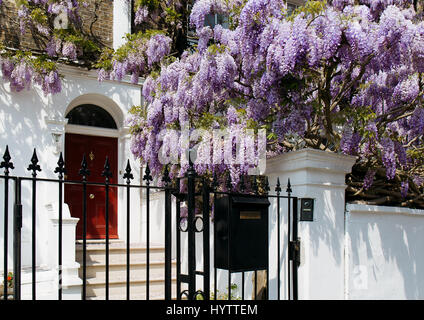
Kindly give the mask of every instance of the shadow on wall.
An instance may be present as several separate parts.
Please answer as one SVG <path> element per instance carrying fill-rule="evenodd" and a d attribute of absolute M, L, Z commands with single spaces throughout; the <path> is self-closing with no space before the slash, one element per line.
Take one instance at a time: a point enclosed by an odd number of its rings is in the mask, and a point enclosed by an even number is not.
<path fill-rule="evenodd" d="M 314 221 L 312 222 L 313 226 L 309 229 L 310 235 L 310 244 L 312 247 L 313 256 L 319 256 L 323 242 L 330 252 L 337 266 L 343 264 L 343 252 L 342 248 L 343 244 L 343 240 L 340 236 L 340 230 L 343 230 L 344 222 L 344 188 L 337 191 L 333 190 L 328 190 L 322 188 L 320 193 L 308 195 L 308 197 L 315 198 L 316 203 L 314 211 Z M 334 207 L 336 203 L 341 207 Z"/>
<path fill-rule="evenodd" d="M 302 235 L 302 230 L 306 228 L 309 236 L 311 249 L 314 256 L 319 256 L 320 250 L 324 247 L 328 249 L 337 265 L 343 264 L 343 239 L 340 235 L 340 230 L 344 229 L 344 188 L 332 188 L 326 187 L 326 181 L 322 181 L 322 185 L 318 188 L 313 188 L 312 191 L 308 190 L 304 191 L 302 186 L 295 186 L 296 181 L 292 181 L 292 197 L 306 198 L 310 198 L 314 199 L 314 217 L 312 222 L 305 222 L 299 221 L 299 235 Z M 282 223 L 281 230 L 285 232 L 282 236 L 285 240 L 287 229 L 287 205 L 286 200 L 282 200 L 281 205 L 280 222 Z M 273 233 L 276 233 L 277 218 L 271 216 L 270 224 L 270 228 Z M 275 209 L 273 203 L 270 208 L 270 212 Z M 298 203 L 298 212 L 300 212 L 300 203 Z M 287 186 L 282 186 L 283 192 Z M 325 174 L 321 178 L 326 179 Z M 282 192 L 281 195 L 287 195 Z"/>
<path fill-rule="evenodd" d="M 396 208 L 404 213 L 395 213 L 388 207 L 365 206 L 366 212 L 357 212 L 353 209 L 350 210 L 347 221 L 349 257 L 349 298 L 354 299 L 424 299 L 424 251 L 422 245 L 424 241 L 424 212 L 417 214 L 407 214 L 412 210 Z"/>
<path fill-rule="evenodd" d="M 47 103 L 46 99 L 36 90 L 25 91 L 18 93 L 10 93 L 4 82 L 1 82 L 0 89 L 0 151 L 2 156 L 8 143 L 13 163 L 29 164 L 34 147 L 37 146 L 40 161 L 42 161 L 45 147 L 53 143 L 50 141 L 46 141 L 47 136 L 42 134 L 42 130 L 44 125 L 44 117 L 49 111 L 42 107 Z M 20 175 L 26 174 L 26 167 L 21 166 L 16 166 L 13 172 Z"/>

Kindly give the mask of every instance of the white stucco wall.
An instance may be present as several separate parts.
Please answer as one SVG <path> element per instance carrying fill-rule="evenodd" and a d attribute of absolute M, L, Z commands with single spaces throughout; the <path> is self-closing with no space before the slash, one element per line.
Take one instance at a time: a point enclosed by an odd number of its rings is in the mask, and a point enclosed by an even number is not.
<path fill-rule="evenodd" d="M 115 50 L 125 43 L 124 38 L 126 34 L 131 33 L 131 6 L 130 1 L 124 1 L 121 0 L 117 1 L 113 1 L 113 13 L 114 17 L 113 32 L 113 47 Z"/>
<path fill-rule="evenodd" d="M 118 173 L 122 178 L 128 158 L 133 169 L 134 178 L 133 183 L 140 183 L 139 164 L 133 157 L 130 151 L 130 137 L 125 121 L 128 111 L 132 106 L 142 104 L 140 86 L 131 84 L 127 81 L 119 82 L 108 81 L 101 83 L 97 81 L 96 73 L 92 71 L 85 71 L 69 67 L 63 67 L 61 73 L 65 76 L 62 83 L 62 91 L 58 94 L 51 96 L 44 96 L 42 90 L 37 86 L 19 93 L 11 92 L 9 85 L 0 76 L 0 157 L 2 157 L 7 144 L 16 169 L 11 170 L 11 175 L 31 177 L 27 170 L 34 148 L 36 148 L 40 166 L 42 170 L 37 176 L 44 178 L 58 178 L 54 172 L 59 156 L 56 149 L 52 134 L 53 132 L 61 134 L 60 152 L 64 150 L 64 132 L 70 132 L 72 126 L 67 125 L 65 117 L 69 110 L 81 103 L 91 103 L 99 105 L 111 113 L 117 123 L 118 130 L 107 132 L 118 138 Z M 38 182 L 37 190 L 37 266 L 47 268 L 49 264 L 49 253 L 47 249 L 49 245 L 48 229 L 51 225 L 50 214 L 46 208 L 47 204 L 53 204 L 58 201 L 58 189 L 57 184 Z M 25 268 L 31 265 L 31 181 L 23 181 L 22 186 L 23 218 L 22 239 L 22 266 Z M 132 204 L 131 242 L 140 242 L 140 194 L 139 190 L 134 189 L 131 196 Z M 126 215 L 125 192 L 123 189 L 118 195 L 118 231 L 120 238 L 125 239 L 126 232 L 125 227 Z M 10 195 L 9 224 L 9 268 L 12 268 L 12 215 L 13 191 Z M 4 204 L 1 200 L 0 207 L 0 220 L 2 226 L 0 232 L 0 247 L 3 248 L 3 240 Z M 0 193 L 3 198 L 4 190 L 4 181 L 0 179 Z M 3 273 L 3 254 L 0 254 L 0 273 Z M 87 133 L 90 134 L 91 127 L 87 127 Z M 10 183 L 10 189 L 13 189 L 13 183 Z M 120 178 L 119 183 L 125 182 Z"/>
<path fill-rule="evenodd" d="M 298 233 L 301 243 L 301 263 L 299 267 L 299 279 L 298 283 L 299 293 L 299 299 L 303 300 L 316 299 L 344 299 L 344 219 L 345 197 L 345 176 L 351 169 L 355 161 L 355 157 L 316 150 L 305 149 L 278 156 L 267 161 L 266 171 L 273 191 L 279 176 L 284 196 L 288 178 L 290 178 L 293 191 L 291 195 L 300 198 L 314 198 L 314 221 L 300 221 L 298 225 Z M 282 216 L 282 230 L 287 229 L 287 215 L 283 207 Z M 282 266 L 286 265 L 287 254 L 284 250 L 282 254 Z M 275 247 L 270 250 L 275 252 L 276 241 L 270 243 Z M 282 275 L 287 278 L 287 273 L 284 269 Z M 274 205 L 270 210 L 276 210 Z M 276 227 L 272 232 L 276 233 Z M 271 272 L 276 268 L 271 268 Z M 286 297 L 285 293 L 282 297 Z"/>
<path fill-rule="evenodd" d="M 361 205 L 357 204 L 348 204 L 346 216 L 346 299 L 424 299 L 424 210 L 410 209 L 394 207 Z"/>

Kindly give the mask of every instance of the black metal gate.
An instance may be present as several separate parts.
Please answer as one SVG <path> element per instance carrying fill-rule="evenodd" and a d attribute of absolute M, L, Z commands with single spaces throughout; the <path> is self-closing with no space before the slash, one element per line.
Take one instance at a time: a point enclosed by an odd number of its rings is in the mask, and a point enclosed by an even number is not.
<path fill-rule="evenodd" d="M 272 255 L 272 262 L 277 264 L 276 278 L 277 284 L 275 299 L 280 300 L 282 291 L 285 291 L 286 300 L 298 300 L 298 268 L 300 264 L 300 240 L 298 236 L 298 198 L 292 196 L 292 191 L 289 179 L 287 184 L 286 195 L 281 195 L 282 187 L 278 177 L 274 193 L 270 193 L 268 178 L 262 176 L 262 185 L 258 183 L 259 177 L 251 176 L 250 193 L 246 190 L 245 181 L 248 177 L 241 177 L 240 186 L 235 191 L 229 174 L 226 179 L 226 190 L 222 192 L 215 174 L 211 182 L 203 177 L 197 176 L 193 166 L 190 166 L 185 176 L 186 186 L 185 192 L 174 191 L 174 195 L 177 197 L 176 208 L 177 288 L 177 299 L 202 300 L 217 299 L 219 280 L 217 276 L 218 270 L 216 266 L 211 265 L 211 257 L 217 257 L 216 246 L 211 246 L 211 216 L 213 212 L 210 206 L 210 199 L 225 195 L 238 196 L 246 196 L 254 198 L 274 199 L 276 209 L 269 218 L 276 218 L 276 236 L 277 250 L 272 254 L 268 249 L 268 265 L 263 270 L 266 274 L 266 292 L 262 299 L 270 298 L 269 262 Z M 186 233 L 188 240 L 186 266 L 187 272 L 182 272 L 183 263 L 181 258 L 182 254 L 181 235 Z M 235 272 L 228 270 L 226 299 L 230 300 L 234 298 L 232 294 L 232 276 Z M 282 240 L 280 217 L 285 214 L 287 222 L 286 238 Z M 280 265 L 281 247 L 281 242 L 283 242 L 287 251 L 287 260 L 284 266 Z M 245 271 L 241 271 L 241 299 L 246 300 L 245 279 Z M 254 274 L 254 299 L 258 299 L 257 292 L 258 270 L 252 270 Z M 185 201 L 187 208 L 187 215 L 181 215 L 181 205 Z M 285 266 L 286 274 L 285 285 L 282 284 L 281 271 Z M 195 246 L 201 243 L 202 250 L 197 251 Z M 286 204 L 285 210 L 281 210 L 283 200 Z M 171 247 L 171 238 L 169 236 L 167 246 Z M 201 240 L 196 242 L 196 235 L 200 235 Z M 199 260 L 204 261 L 199 271 Z M 196 197 L 202 199 L 197 202 Z M 181 186 L 177 185 L 177 190 Z M 185 284 L 186 288 L 181 287 Z"/>
<path fill-rule="evenodd" d="M 164 212 L 154 214 L 164 214 L 165 227 L 164 238 L 165 249 L 164 278 L 164 296 L 165 300 L 178 299 L 201 300 L 219 299 L 220 283 L 218 272 L 223 273 L 211 261 L 216 256 L 215 247 L 211 241 L 214 200 L 225 195 L 238 196 L 246 196 L 273 201 L 273 208 L 269 214 L 270 227 L 275 233 L 276 251 L 267 250 L 268 262 L 264 270 L 266 275 L 265 294 L 258 298 L 258 273 L 263 270 L 237 272 L 241 277 L 241 297 L 235 297 L 243 300 L 247 299 L 246 279 L 250 276 L 254 281 L 252 299 L 275 299 L 280 300 L 282 295 L 287 299 L 297 300 L 298 296 L 298 267 L 300 263 L 300 244 L 298 236 L 298 198 L 293 196 L 289 179 L 287 185 L 286 194 L 282 196 L 282 187 L 278 178 L 275 189 L 271 192 L 267 177 L 261 177 L 241 177 L 240 185 L 235 189 L 228 174 L 224 184 L 215 176 L 210 180 L 197 175 L 192 164 L 184 177 L 171 181 L 167 166 L 164 171 L 161 186 L 151 186 L 153 179 L 147 165 L 141 184 L 132 184 L 133 176 L 129 161 L 123 174 L 124 184 L 110 184 L 111 171 L 109 162 L 106 157 L 103 174 L 104 182 L 88 182 L 87 177 L 90 173 L 84 156 L 81 163 L 80 181 L 70 181 L 65 179 L 65 163 L 61 153 L 54 172 L 58 175 L 56 180 L 36 177 L 41 170 L 35 149 L 27 170 L 31 173 L 31 177 L 21 177 L 10 175 L 14 166 L 7 146 L 0 167 L 4 169 L 4 174 L 0 176 L 0 181 L 4 184 L 3 205 L 3 267 L 4 299 L 8 299 L 8 270 L 10 270 L 9 256 L 13 254 L 13 300 L 21 300 L 21 279 L 22 185 L 25 180 L 30 184 L 31 199 L 30 203 L 32 234 L 31 263 L 32 267 L 31 292 L 32 299 L 37 300 L 37 263 L 36 259 L 37 227 L 37 186 L 38 182 L 51 183 L 58 190 L 58 253 L 57 270 L 58 286 L 57 299 L 62 300 L 62 262 L 63 251 L 62 242 L 63 188 L 65 184 L 81 185 L 81 196 L 83 200 L 83 227 L 82 300 L 87 298 L 86 250 L 87 244 L 86 238 L 87 216 L 86 206 L 88 185 L 103 186 L 106 197 L 106 208 L 108 207 L 108 190 L 112 187 L 124 189 L 126 197 L 126 290 L 125 299 L 131 300 L 130 224 L 131 189 L 138 189 L 145 193 L 146 217 L 146 300 L 150 299 L 150 230 L 151 220 L 150 198 L 152 190 L 164 191 Z M 108 210 L 106 209 L 106 252 L 106 273 L 105 298 L 109 300 L 109 235 Z M 228 270 L 226 299 L 233 299 L 233 277 L 235 272 Z M 175 257 L 176 262 L 176 293 L 173 289 L 172 266 Z M 9 252 L 10 224 L 13 220 L 13 252 Z M 281 220 L 284 216 L 285 222 L 285 235 L 282 229 Z M 270 270 L 275 269 L 273 279 L 270 283 Z M 273 280 L 275 292 L 271 292 L 270 285 Z M 245 183 L 250 184 L 247 189 Z"/>

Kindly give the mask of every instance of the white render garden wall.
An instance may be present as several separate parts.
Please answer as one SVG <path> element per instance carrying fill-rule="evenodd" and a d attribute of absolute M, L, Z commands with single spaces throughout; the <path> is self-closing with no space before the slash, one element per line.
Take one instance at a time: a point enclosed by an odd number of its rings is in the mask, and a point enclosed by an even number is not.
<path fill-rule="evenodd" d="M 346 299 L 424 299 L 424 210 L 408 209 L 404 208 L 353 204 L 347 204 L 346 209 L 346 254 L 345 258 L 346 264 Z"/>
<path fill-rule="evenodd" d="M 394 207 L 345 204 L 345 175 L 349 173 L 356 158 L 315 150 L 305 149 L 281 155 L 267 161 L 266 172 L 273 190 L 277 176 L 283 184 L 290 177 L 294 196 L 314 199 L 314 221 L 299 221 L 299 236 L 301 240 L 301 263 L 299 269 L 299 300 L 328 299 L 383 299 L 424 299 L 424 210 Z"/>

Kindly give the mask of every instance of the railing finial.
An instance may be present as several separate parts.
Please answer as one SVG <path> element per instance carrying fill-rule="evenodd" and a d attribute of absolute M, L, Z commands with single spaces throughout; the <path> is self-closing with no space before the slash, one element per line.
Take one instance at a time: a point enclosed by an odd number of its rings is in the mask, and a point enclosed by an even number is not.
<path fill-rule="evenodd" d="M 109 158 L 107 155 L 106 158 L 104 166 L 104 170 L 102 171 L 101 176 L 105 177 L 106 183 L 109 183 L 110 179 L 113 175 L 110 169 L 110 165 Z"/>
<path fill-rule="evenodd" d="M 54 173 L 58 173 L 58 175 L 59 179 L 63 179 L 64 174 L 66 174 L 65 163 L 63 159 L 63 155 L 62 152 L 60 152 L 59 159 L 57 163 L 58 166 L 55 168 Z"/>
<path fill-rule="evenodd" d="M 290 178 L 288 178 L 288 182 L 286 192 L 290 194 L 291 193 L 292 193 L 291 185 L 290 180 Z"/>
<path fill-rule="evenodd" d="M 38 164 L 39 161 L 37 155 L 35 147 L 33 153 L 31 160 L 31 164 L 30 164 L 27 169 L 28 171 L 32 171 L 32 176 L 35 178 L 37 175 L 37 171 L 41 171 L 41 169 L 39 165 Z"/>
<path fill-rule="evenodd" d="M 125 174 L 123 176 L 124 179 L 126 179 L 126 183 L 129 184 L 130 184 L 131 181 L 130 180 L 134 179 L 134 177 L 132 173 L 131 174 L 132 169 L 131 168 L 129 159 L 128 158 L 126 167 L 125 172 Z"/>
<path fill-rule="evenodd" d="M 171 181 L 169 174 L 169 172 L 168 165 L 165 165 L 164 171 L 163 175 L 162 180 L 165 184 L 165 186 L 168 186 Z"/>
<path fill-rule="evenodd" d="M 279 195 L 281 191 L 282 191 L 279 177 L 277 177 L 277 183 L 275 188 L 275 192 Z"/>
<path fill-rule="evenodd" d="M 264 188 L 267 194 L 270 190 L 270 188 L 268 176 L 266 176 L 265 179 L 265 183 Z"/>
<path fill-rule="evenodd" d="M 90 175 L 90 170 L 88 169 L 88 165 L 86 160 L 86 156 L 84 152 L 83 157 L 81 164 L 81 169 L 79 170 L 79 174 L 82 176 L 84 181 L 86 180 L 86 177 Z"/>
<path fill-rule="evenodd" d="M 0 168 L 5 168 L 4 173 L 7 177 L 9 174 L 9 169 L 14 169 L 14 166 L 12 162 L 10 162 L 11 158 L 9 151 L 8 145 L 6 145 L 6 149 L 4 154 L 3 156 L 4 162 L 3 160 L 0 164 Z"/>
<path fill-rule="evenodd" d="M 143 177 L 143 180 L 146 181 L 147 186 L 148 185 L 150 185 L 150 181 L 153 181 L 153 177 L 149 174 L 151 173 L 148 163 L 146 163 L 145 174 Z"/>

